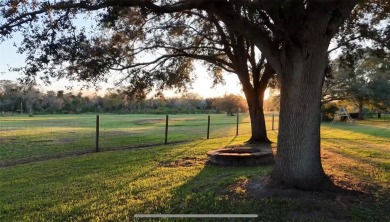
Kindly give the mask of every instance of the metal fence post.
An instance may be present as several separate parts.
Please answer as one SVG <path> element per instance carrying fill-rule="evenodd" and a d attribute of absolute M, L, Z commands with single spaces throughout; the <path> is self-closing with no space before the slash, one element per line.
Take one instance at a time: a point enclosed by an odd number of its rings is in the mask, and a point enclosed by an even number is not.
<path fill-rule="evenodd" d="M 209 139 L 210 129 L 210 115 L 208 115 L 208 119 L 207 132 L 207 139 Z"/>
<path fill-rule="evenodd" d="M 166 119 L 165 134 L 165 144 L 169 143 L 168 142 L 168 115 L 166 115 Z"/>
<path fill-rule="evenodd" d="M 237 111 L 237 115 L 236 128 L 236 136 L 238 136 L 239 120 L 239 115 Z"/>
<path fill-rule="evenodd" d="M 97 115 L 96 118 L 96 138 L 95 136 L 96 140 L 95 142 L 96 148 L 96 152 L 99 152 L 99 125 L 100 127 L 99 120 L 99 115 Z"/>
<path fill-rule="evenodd" d="M 272 130 L 274 130 L 274 114 L 272 114 Z"/>

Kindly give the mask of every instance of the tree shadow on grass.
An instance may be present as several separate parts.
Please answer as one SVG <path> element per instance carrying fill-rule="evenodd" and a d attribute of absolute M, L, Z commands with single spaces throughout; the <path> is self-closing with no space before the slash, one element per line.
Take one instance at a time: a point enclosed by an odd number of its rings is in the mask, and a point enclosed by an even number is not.
<path fill-rule="evenodd" d="M 338 124 L 326 123 L 321 126 L 326 127 L 334 129 L 350 131 L 352 133 L 365 134 L 371 136 L 376 137 L 379 139 L 390 140 L 390 129 L 378 128 L 373 126 L 365 125 L 360 125 L 342 124 Z M 337 135 L 332 135 L 332 139 L 337 139 Z M 328 137 L 330 136 L 325 136 Z"/>
<path fill-rule="evenodd" d="M 268 174 L 272 168 L 271 166 L 243 167 L 224 167 L 211 165 L 203 159 L 192 158 L 187 156 L 182 159 L 176 159 L 170 163 L 167 161 L 158 167 L 167 168 L 175 168 L 179 171 L 184 169 L 177 169 L 180 167 L 202 167 L 196 175 L 182 185 L 174 189 L 171 194 L 171 198 L 166 202 L 154 207 L 151 213 L 172 214 L 257 214 L 258 210 L 264 211 L 278 211 L 278 208 L 274 208 L 270 205 L 263 202 L 257 202 L 252 199 L 247 199 L 245 189 L 245 185 L 249 179 L 255 176 L 264 175 Z M 226 218 L 214 219 L 208 218 L 204 218 L 200 221 L 259 221 L 258 217 L 254 219 Z M 199 221 L 199 218 L 188 219 L 170 219 L 151 219 L 150 221 Z M 232 141 L 227 142 L 227 146 L 232 145 Z M 273 218 L 267 217 L 268 222 Z M 144 219 L 140 219 L 140 221 L 148 221 Z"/>
<path fill-rule="evenodd" d="M 389 220 L 386 208 L 383 203 L 379 204 L 377 199 L 371 194 L 359 194 L 356 192 L 343 191 L 333 192 L 329 191 L 325 192 L 312 192 L 289 189 L 271 189 L 267 188 L 267 184 L 268 175 L 273 168 L 269 166 L 245 167 L 224 167 L 205 164 L 201 171 L 195 176 L 182 185 L 178 187 L 172 192 L 172 196 L 168 202 L 155 207 L 152 213 L 163 214 L 257 214 L 258 218 L 246 218 L 202 219 L 201 221 L 288 221 L 294 220 L 301 221 L 346 221 L 351 220 L 368 221 Z M 200 221 L 199 219 L 170 219 L 148 220 L 143 219 L 139 221 Z M 175 167 L 184 167 L 176 165 Z"/>
<path fill-rule="evenodd" d="M 354 155 L 354 153 L 350 153 L 343 150 L 343 149 L 332 147 L 327 147 L 327 149 L 328 149 L 335 153 L 362 163 L 369 163 L 374 165 L 375 167 L 383 169 L 385 171 L 389 171 L 390 169 L 390 164 L 386 164 L 384 160 L 388 159 L 388 155 L 382 153 L 385 151 L 366 148 L 366 150 L 359 150 L 355 151 L 360 153 L 365 156 Z M 345 144 L 351 144 L 351 142 L 349 142 L 332 141 L 330 142 L 336 143 L 340 146 L 344 145 Z"/>
<path fill-rule="evenodd" d="M 251 175 L 249 180 L 245 175 L 249 175 L 246 171 L 239 168 L 231 168 L 227 169 L 223 167 L 206 166 L 198 175 L 184 185 L 175 190 L 172 198 L 169 203 L 162 208 L 157 208 L 156 212 L 166 214 L 257 214 L 258 218 L 252 219 L 244 218 L 238 219 L 226 218 L 220 221 L 289 221 L 293 220 L 304 221 L 363 220 L 361 221 L 386 220 L 386 212 L 373 202 L 372 197 L 367 195 L 358 196 L 347 193 L 321 192 L 311 192 L 295 190 L 276 190 L 271 191 L 267 189 L 262 190 L 262 183 L 265 177 L 255 177 Z M 168 221 L 199 221 L 195 219 L 177 219 Z M 201 221 L 213 221 L 216 219 L 209 219 Z M 257 189 L 253 188 L 254 184 Z"/>
<path fill-rule="evenodd" d="M 390 217 L 388 213 L 390 210 L 390 196 L 389 187 L 383 179 L 376 176 L 379 171 L 383 171 L 379 167 L 369 163 L 367 160 L 362 159 L 340 153 L 335 149 L 328 147 L 322 151 L 322 164 L 326 173 L 331 179 L 336 186 L 340 188 L 337 192 L 325 192 L 317 193 L 317 197 L 309 198 L 314 200 L 322 195 L 325 197 L 323 207 L 328 201 L 328 212 L 344 220 L 373 221 L 388 221 Z M 307 203 L 312 202 L 309 199 Z"/>
<path fill-rule="evenodd" d="M 248 181 L 248 177 L 252 177 L 255 175 L 265 175 L 270 171 L 271 167 L 223 167 L 206 164 L 202 170 L 194 177 L 181 186 L 175 189 L 170 200 L 162 206 L 157 206 L 153 213 L 170 214 L 258 214 L 259 211 L 274 211 L 278 209 L 250 199 L 247 199 L 243 185 Z M 174 219 L 170 218 L 165 220 L 149 220 L 152 221 L 259 221 L 259 219 L 239 219 L 225 218 L 217 219 L 213 218 L 203 219 L 196 218 L 190 219 Z M 266 220 L 272 220 L 269 216 Z M 253 170 L 251 173 L 247 172 Z"/>

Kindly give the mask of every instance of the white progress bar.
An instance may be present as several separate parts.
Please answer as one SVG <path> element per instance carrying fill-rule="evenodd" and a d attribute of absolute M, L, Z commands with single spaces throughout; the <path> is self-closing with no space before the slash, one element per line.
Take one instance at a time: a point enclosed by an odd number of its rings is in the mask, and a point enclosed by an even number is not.
<path fill-rule="evenodd" d="M 137 218 L 256 218 L 259 216 L 256 214 L 135 214 L 134 217 Z"/>

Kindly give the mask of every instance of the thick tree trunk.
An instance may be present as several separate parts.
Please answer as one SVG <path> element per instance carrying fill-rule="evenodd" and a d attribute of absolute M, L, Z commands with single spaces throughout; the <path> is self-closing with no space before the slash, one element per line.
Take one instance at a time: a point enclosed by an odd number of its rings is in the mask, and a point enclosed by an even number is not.
<path fill-rule="evenodd" d="M 359 120 L 363 120 L 364 119 L 363 112 L 363 101 L 359 101 L 358 108 L 358 118 Z"/>
<path fill-rule="evenodd" d="M 281 76 L 281 95 L 279 124 L 278 143 L 275 169 L 271 177 L 284 186 L 306 190 L 319 190 L 333 187 L 331 182 L 324 172 L 321 164 L 320 149 L 320 106 L 322 92 L 321 92 L 325 71 L 327 55 L 327 44 L 318 40 L 306 45 L 292 46 L 285 50 L 285 56 L 283 59 L 283 72 Z"/>
<path fill-rule="evenodd" d="M 263 75 L 260 81 L 258 79 L 253 85 L 251 84 L 248 72 L 244 70 L 242 73 L 238 72 L 238 76 L 241 83 L 243 87 L 243 90 L 245 95 L 249 110 L 251 125 L 251 138 L 246 142 L 251 143 L 271 143 L 267 136 L 266 126 L 265 122 L 263 106 L 264 93 L 266 89 L 267 85 L 272 73 L 272 70 L 267 70 Z"/>
<path fill-rule="evenodd" d="M 266 30 L 261 27 L 257 30 L 254 26 L 245 26 L 240 16 L 235 17 L 223 10 L 216 12 L 229 27 L 238 31 L 254 42 L 262 52 L 269 63 L 275 70 L 280 77 L 281 87 L 281 109 L 279 122 L 278 144 L 275 168 L 272 177 L 274 181 L 293 187 L 308 190 L 316 190 L 329 187 L 333 184 L 325 174 L 321 164 L 320 151 L 320 111 L 321 91 L 325 73 L 328 47 L 333 36 L 337 33 L 338 29 L 349 16 L 352 10 L 357 4 L 356 0 L 349 1 L 317 1 L 289 2 L 281 6 L 277 4 L 262 7 L 270 16 L 273 21 L 271 30 Z"/>
<path fill-rule="evenodd" d="M 252 92 L 245 92 L 249 109 L 250 118 L 251 124 L 251 137 L 248 141 L 248 143 L 271 143 L 267 136 L 266 126 L 263 108 L 263 96 L 258 97 Z"/>

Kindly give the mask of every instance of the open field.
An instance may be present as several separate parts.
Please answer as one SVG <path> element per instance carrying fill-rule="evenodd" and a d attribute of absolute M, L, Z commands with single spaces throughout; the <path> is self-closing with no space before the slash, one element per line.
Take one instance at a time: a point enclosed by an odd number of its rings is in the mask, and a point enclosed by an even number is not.
<path fill-rule="evenodd" d="M 349 189 L 357 190 L 365 193 L 359 195 L 331 193 L 305 192 L 287 190 L 280 196 L 265 197 L 261 189 L 262 176 L 267 175 L 273 167 L 219 167 L 205 164 L 207 151 L 230 145 L 243 143 L 248 137 L 243 128 L 239 136 L 235 137 L 235 125 L 231 125 L 232 132 L 225 137 L 176 144 L 152 146 L 140 149 L 128 149 L 111 152 L 102 152 L 51 160 L 0 168 L 0 221 L 134 221 L 133 215 L 137 213 L 241 213 L 258 214 L 261 221 L 316 220 L 320 221 L 339 220 L 372 221 L 389 221 L 390 203 L 390 122 L 382 121 L 360 121 L 353 125 L 341 123 L 333 124 L 328 123 L 322 125 L 322 157 L 325 171 L 337 185 Z M 277 131 L 270 131 L 269 136 L 272 141 L 276 141 Z M 111 128 L 117 130 L 125 127 L 112 124 Z M 147 121 L 155 123 L 157 117 L 153 116 Z M 118 124 L 126 122 L 121 118 L 117 118 Z M 176 118 L 195 118 L 183 115 Z M 220 124 L 225 127 L 230 124 Z"/>
<path fill-rule="evenodd" d="M 23 116 L 18 116 L 0 117 L 0 163 L 14 160 L 59 155 L 64 153 L 81 152 L 91 152 L 95 150 L 96 115 L 88 114 L 81 115 L 41 115 L 33 117 Z M 140 114 L 126 115 L 116 115 L 104 114 L 100 116 L 100 121 L 99 150 L 107 150 L 121 148 L 128 148 L 148 145 L 163 144 L 165 141 L 165 115 L 144 115 Z M 190 141 L 200 139 L 206 139 L 207 133 L 207 120 L 208 116 L 204 114 L 194 114 L 190 115 L 170 115 L 168 129 L 168 142 L 173 142 Z M 227 116 L 224 114 L 214 114 L 210 116 L 210 138 L 216 138 L 236 135 L 236 116 Z M 239 116 L 239 134 L 245 134 L 250 132 L 249 116 L 246 114 Z M 272 115 L 267 115 L 267 122 L 268 128 L 271 128 Z M 277 128 L 277 117 L 275 117 L 275 128 Z"/>

